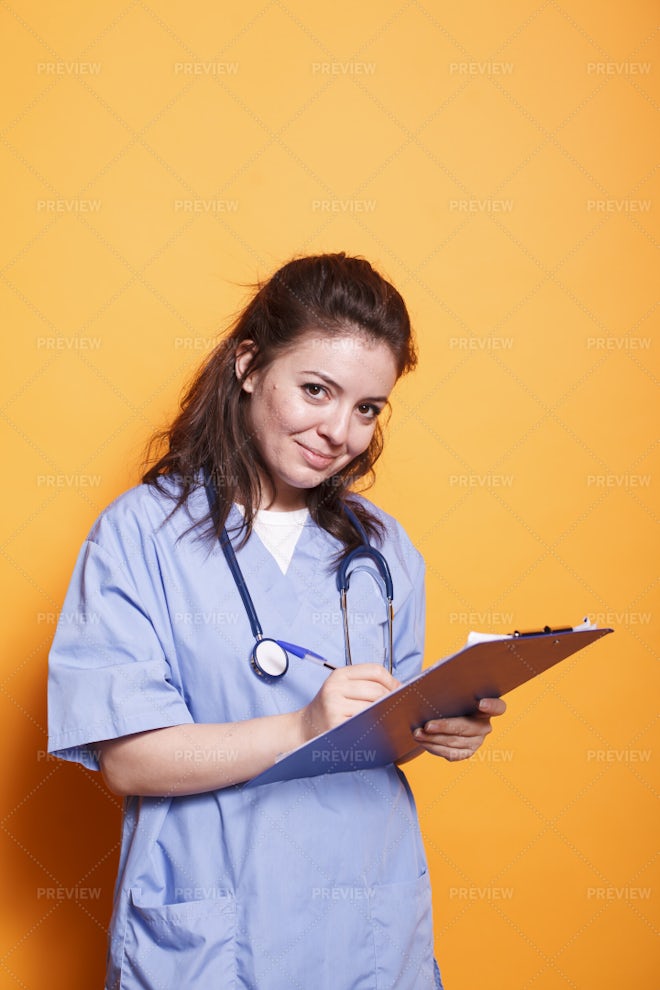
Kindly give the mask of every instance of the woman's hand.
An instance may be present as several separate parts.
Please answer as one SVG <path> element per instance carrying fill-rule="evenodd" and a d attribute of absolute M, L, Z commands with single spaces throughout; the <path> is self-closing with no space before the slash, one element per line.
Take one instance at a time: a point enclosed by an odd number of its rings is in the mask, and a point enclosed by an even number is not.
<path fill-rule="evenodd" d="M 381 665 L 370 663 L 360 663 L 338 668 L 331 673 L 313 700 L 300 711 L 303 732 L 305 741 L 330 730 L 400 686 L 399 682 Z"/>
<path fill-rule="evenodd" d="M 505 702 L 498 698 L 487 698 L 479 701 L 479 711 L 472 716 L 433 719 L 413 733 L 414 740 L 423 746 L 429 753 L 453 761 L 469 758 L 476 752 L 492 729 L 490 718 L 504 714 L 506 707 Z"/>

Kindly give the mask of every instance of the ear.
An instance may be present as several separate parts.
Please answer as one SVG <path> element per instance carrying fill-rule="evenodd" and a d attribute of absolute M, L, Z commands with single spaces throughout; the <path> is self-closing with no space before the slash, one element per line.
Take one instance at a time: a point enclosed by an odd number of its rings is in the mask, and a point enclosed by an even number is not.
<path fill-rule="evenodd" d="M 239 344 L 236 352 L 234 366 L 237 379 L 242 383 L 242 389 L 251 393 L 254 388 L 254 378 L 253 374 L 249 373 L 249 368 L 254 358 L 257 348 L 255 343 L 250 340 L 245 340 Z"/>

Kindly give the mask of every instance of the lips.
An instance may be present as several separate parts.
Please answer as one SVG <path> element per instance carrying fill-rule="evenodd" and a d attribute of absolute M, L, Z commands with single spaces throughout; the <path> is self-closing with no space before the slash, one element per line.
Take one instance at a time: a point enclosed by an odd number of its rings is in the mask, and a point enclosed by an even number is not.
<path fill-rule="evenodd" d="M 330 466 L 336 459 L 336 455 L 332 454 L 326 454 L 306 446 L 298 441 L 303 457 L 308 464 L 314 468 L 323 470 Z"/>

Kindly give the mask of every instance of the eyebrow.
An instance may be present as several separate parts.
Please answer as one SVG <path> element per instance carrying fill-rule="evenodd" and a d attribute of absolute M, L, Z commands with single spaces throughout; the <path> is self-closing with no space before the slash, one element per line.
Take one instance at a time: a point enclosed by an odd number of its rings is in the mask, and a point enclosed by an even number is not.
<path fill-rule="evenodd" d="M 320 378 L 324 383 L 329 385 L 342 393 L 344 390 L 341 385 L 335 381 L 329 376 L 320 371 L 311 369 L 307 370 L 302 369 L 301 373 L 304 375 L 311 375 Z M 373 397 L 364 397 L 361 401 L 365 402 L 380 403 L 386 404 L 388 401 L 388 396 L 377 396 Z"/>

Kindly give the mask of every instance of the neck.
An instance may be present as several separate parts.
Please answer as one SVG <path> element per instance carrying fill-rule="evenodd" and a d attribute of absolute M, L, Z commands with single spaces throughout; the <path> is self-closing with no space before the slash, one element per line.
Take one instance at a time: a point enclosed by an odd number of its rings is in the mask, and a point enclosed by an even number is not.
<path fill-rule="evenodd" d="M 261 489 L 262 495 L 260 503 L 256 508 L 260 510 L 266 510 L 276 512 L 288 512 L 302 509 L 307 507 L 306 490 L 293 488 L 281 490 L 274 489 L 267 479 L 261 478 Z"/>
<path fill-rule="evenodd" d="M 272 500 L 264 499 L 263 498 L 257 510 L 265 510 L 273 512 L 290 512 L 307 508 L 306 499 L 298 497 L 284 498 L 280 495 L 276 495 Z"/>

